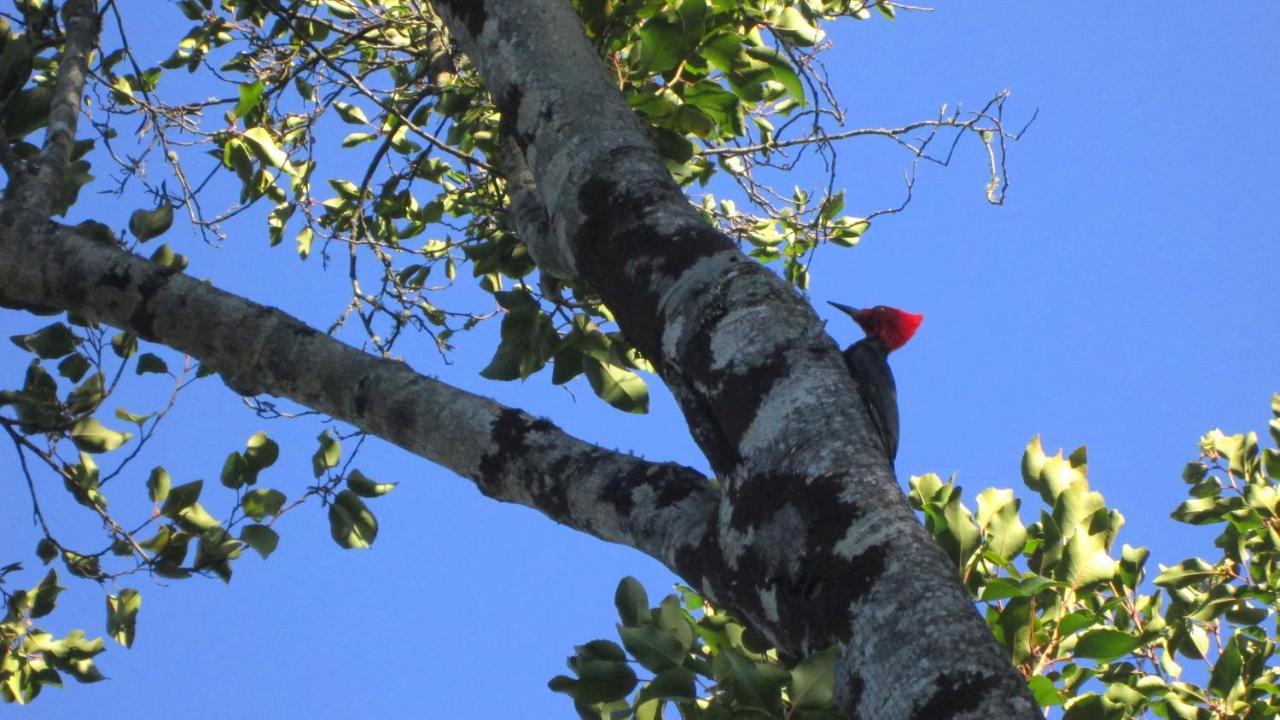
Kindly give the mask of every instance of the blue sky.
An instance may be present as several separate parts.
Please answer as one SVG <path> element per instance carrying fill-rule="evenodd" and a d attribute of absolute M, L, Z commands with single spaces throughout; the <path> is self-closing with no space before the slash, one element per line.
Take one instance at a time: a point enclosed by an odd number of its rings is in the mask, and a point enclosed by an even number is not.
<path fill-rule="evenodd" d="M 1046 447 L 1089 445 L 1091 481 L 1129 519 L 1120 540 L 1154 547 L 1153 563 L 1209 552 L 1207 535 L 1167 519 L 1185 487 L 1177 477 L 1206 429 L 1262 430 L 1271 392 L 1280 391 L 1280 336 L 1275 297 L 1280 251 L 1274 215 L 1280 206 L 1280 154 L 1267 122 L 1280 115 L 1280 94 L 1268 89 L 1280 66 L 1272 29 L 1280 25 L 1280 6 L 1256 2 L 1211 13 L 1204 4 L 1065 6 L 1059 2 L 941 2 L 934 13 L 834 27 L 833 79 L 853 125 L 895 125 L 932 114 L 943 102 L 976 107 L 1000 89 L 1012 89 L 1011 117 L 1040 116 L 1011 158 L 1012 185 L 1004 208 L 985 205 L 982 159 L 973 146 L 949 169 L 923 167 L 909 211 L 878 223 L 856 250 L 823 250 L 810 294 L 841 344 L 856 338 L 853 326 L 823 303 L 895 304 L 928 316 L 917 338 L 893 358 L 903 412 L 899 475 L 957 472 L 968 498 L 987 486 L 1020 487 L 1017 462 L 1028 439 L 1042 432 Z M 371 552 L 343 552 L 330 541 L 322 509 L 310 507 L 283 520 L 281 547 L 269 561 L 243 559 L 231 584 L 191 580 L 164 587 L 141 579 L 144 602 L 134 649 L 111 648 L 99 661 L 110 682 L 47 691 L 24 716 L 55 719 L 90 709 L 99 717 L 159 717 L 192 710 L 204 716 L 349 717 L 572 717 L 569 701 L 544 687 L 576 643 L 613 635 L 612 589 L 623 574 L 640 577 L 656 602 L 675 580 L 649 558 L 560 528 L 535 512 L 495 504 L 446 471 L 371 440 L 355 464 L 371 477 L 402 485 L 375 504 L 382 531 Z M 418 369 L 548 417 L 585 440 L 705 468 L 668 398 L 657 392 L 649 417 L 610 412 L 578 385 L 574 398 L 539 377 L 522 384 L 492 384 L 474 375 L 493 348 L 491 330 L 460 338 L 455 365 L 445 367 L 425 346 L 408 360 Z M 225 454 L 261 428 L 281 440 L 284 454 L 263 480 L 294 495 L 306 484 L 316 425 L 260 422 L 217 382 L 205 382 L 190 390 L 162 431 L 162 461 L 179 481 L 215 479 Z M 217 251 L 178 237 L 198 274 L 323 326 L 340 309 L 342 277 L 267 246 L 255 225 Z M 905 156 L 871 139 L 840 149 L 849 209 L 881 207 L 899 198 Z M 0 561 L 29 560 L 36 538 L 22 486 L 11 472 L 0 488 Z M 52 629 L 84 625 L 100 633 L 103 600 L 92 584 L 70 581 Z M 44 323 L 6 312 L 0 316 L 3 335 L 30 331 Z M 26 364 L 19 354 L 0 349 L 0 373 L 10 383 Z M 139 476 L 134 491 L 117 488 L 113 507 L 146 504 Z M 0 447 L 0 467 L 14 468 L 12 450 Z M 74 507 L 59 519 L 90 524 Z"/>

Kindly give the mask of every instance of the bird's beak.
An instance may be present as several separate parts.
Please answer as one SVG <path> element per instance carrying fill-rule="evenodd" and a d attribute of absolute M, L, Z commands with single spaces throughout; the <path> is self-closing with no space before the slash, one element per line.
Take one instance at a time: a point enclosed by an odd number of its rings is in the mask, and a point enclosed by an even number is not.
<path fill-rule="evenodd" d="M 839 303 L 828 301 L 828 304 L 838 309 L 852 317 L 856 318 L 857 314 L 862 311 L 861 309 L 848 306 Z"/>

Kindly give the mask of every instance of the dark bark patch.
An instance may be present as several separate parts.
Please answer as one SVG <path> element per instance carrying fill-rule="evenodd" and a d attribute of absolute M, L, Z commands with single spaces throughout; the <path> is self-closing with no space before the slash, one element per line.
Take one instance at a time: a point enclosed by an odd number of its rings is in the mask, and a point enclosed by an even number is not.
<path fill-rule="evenodd" d="M 690 472 L 687 468 L 676 466 L 664 466 L 663 471 L 657 475 L 658 489 L 658 494 L 656 503 L 657 509 L 662 510 L 677 504 L 687 498 L 697 489 L 696 480 L 689 479 L 686 474 Z"/>
<path fill-rule="evenodd" d="M 63 295 L 67 301 L 68 307 L 76 307 L 88 300 L 91 283 L 87 280 L 85 271 L 78 266 L 69 267 L 64 270 L 66 280 L 62 290 Z"/>
<path fill-rule="evenodd" d="M 723 392 L 713 401 L 725 436 L 725 442 L 735 447 L 739 445 L 743 435 L 754 422 L 761 403 L 777 382 L 787 374 L 788 364 L 781 355 L 774 355 L 762 364 L 749 368 L 745 373 L 726 375 Z"/>
<path fill-rule="evenodd" d="M 537 477 L 524 480 L 531 491 L 533 505 L 559 522 L 566 520 L 571 513 L 568 498 L 568 485 L 564 479 L 570 476 L 569 468 L 575 462 L 571 456 L 564 456 L 553 462 L 545 473 L 539 473 Z"/>
<path fill-rule="evenodd" d="M 468 32 L 474 37 L 479 36 L 483 29 L 484 24 L 487 18 L 487 13 L 483 3 L 479 0 L 444 0 L 444 5 L 448 8 L 450 13 L 462 21 Z"/>
<path fill-rule="evenodd" d="M 776 579 L 780 630 L 787 633 L 793 647 L 810 650 L 838 641 L 848 641 L 852 636 L 850 607 L 864 598 L 887 568 L 888 543 L 873 545 L 854 558 L 837 557 L 831 551 L 831 546 L 817 546 L 811 538 L 806 544 L 799 578 L 782 577 Z"/>
<path fill-rule="evenodd" d="M 733 473 L 742 460 L 736 446 L 723 441 L 724 434 L 720 429 L 717 421 L 707 401 L 682 379 L 679 380 L 686 383 L 685 391 L 682 395 L 681 410 L 685 417 L 687 426 L 694 429 L 695 438 L 716 475 L 720 477 L 727 477 Z"/>
<path fill-rule="evenodd" d="M 707 377 L 710 373 L 712 365 L 711 339 L 712 331 L 727 314 L 728 309 L 723 302 L 714 302 L 705 304 L 699 319 L 700 325 L 698 332 L 693 333 L 686 343 L 685 349 L 681 354 L 681 366 L 685 368 L 687 374 L 698 377 Z"/>
<path fill-rule="evenodd" d="M 781 474 L 765 476 L 753 476 L 739 483 L 735 489 L 729 523 L 731 528 L 741 533 L 764 524 L 780 509 L 793 499 L 803 502 L 803 495 L 806 491 L 803 478 L 795 474 Z"/>
<path fill-rule="evenodd" d="M 973 671 L 960 671 L 958 672 L 945 672 L 937 676 L 934 681 L 935 689 L 930 699 L 911 714 L 911 720 L 944 720 L 973 710 L 979 707 L 985 695 L 999 684 L 999 678 L 995 676 L 985 676 Z"/>
<path fill-rule="evenodd" d="M 702 258 L 733 246 L 730 241 L 689 211 L 686 197 L 669 183 L 656 181 L 643 184 L 628 185 L 624 192 L 608 175 L 624 153 L 631 152 L 636 148 L 624 148 L 603 159 L 600 165 L 603 169 L 583 183 L 578 192 L 577 205 L 584 220 L 572 240 L 581 273 L 600 293 L 605 302 L 615 313 L 628 338 L 650 362 L 660 363 L 663 326 L 657 310 L 659 294 L 666 284 Z M 671 232 L 659 231 L 650 219 L 656 210 L 664 210 L 684 219 L 685 226 Z"/>
<path fill-rule="evenodd" d="M 678 275 L 694 265 L 699 260 L 731 248 L 733 244 L 716 229 L 702 221 L 691 217 L 684 227 L 672 234 L 668 242 L 668 246 L 661 256 L 660 270 L 671 275 Z"/>
<path fill-rule="evenodd" d="M 852 635 L 850 620 L 850 605 L 863 599 L 883 574 L 887 565 L 888 543 L 880 543 L 867 548 L 859 555 L 853 558 L 825 557 L 808 579 L 813 597 L 808 603 L 801 603 L 798 608 L 803 615 L 793 619 L 806 625 L 806 635 L 810 641 L 820 641 L 825 637 L 848 641 Z"/>
<path fill-rule="evenodd" d="M 846 708 L 852 709 L 856 715 L 858 707 L 865 689 L 865 681 L 859 674 L 850 674 L 847 678 L 848 688 L 848 692 Z M 839 669 L 837 669 L 837 674 L 839 673 Z"/>
<path fill-rule="evenodd" d="M 416 398 L 403 396 L 388 408 L 388 418 L 390 426 L 397 435 L 405 436 L 416 428 L 418 407 Z"/>
<path fill-rule="evenodd" d="M 519 132 L 519 117 L 523 95 L 519 86 L 511 83 L 495 102 L 500 114 L 499 129 L 501 135 L 513 138 L 523 153 L 533 141 L 532 134 Z"/>
<path fill-rule="evenodd" d="M 370 398 L 370 387 L 372 379 L 371 375 L 364 375 L 357 383 L 353 398 L 353 407 L 357 418 L 363 418 L 367 409 Z"/>
<path fill-rule="evenodd" d="M 528 448 L 527 439 L 530 433 L 553 432 L 556 428 L 554 424 L 543 418 L 533 418 L 515 409 L 507 408 L 501 410 L 491 425 L 490 434 L 495 449 L 482 457 L 479 463 L 477 480 L 483 493 L 492 496 L 501 483 L 502 477 L 513 463 L 519 463 Z M 554 496 L 545 490 L 558 487 L 569 459 L 565 457 L 544 474 L 550 479 L 542 486 L 542 496 L 534 498 L 538 507 L 550 512 L 550 508 L 565 509 L 564 493 L 556 489 Z M 536 495 L 539 488 L 534 487 Z"/>
<path fill-rule="evenodd" d="M 828 552 L 845 536 L 848 528 L 862 515 L 858 504 L 844 501 L 840 498 L 844 485 L 838 477 L 826 475 L 808 479 L 796 473 L 783 473 L 750 477 L 739 484 L 732 499 L 733 507 L 730 517 L 730 528 L 743 532 L 768 522 L 777 510 L 788 504 L 794 506 L 803 518 L 810 522 L 804 541 L 806 550 Z"/>
<path fill-rule="evenodd" d="M 119 291 L 125 291 L 129 285 L 132 279 L 131 274 L 127 266 L 115 266 L 100 275 L 99 283 Z"/>
<path fill-rule="evenodd" d="M 138 285 L 138 292 L 140 300 L 129 321 L 130 327 L 143 339 L 150 341 L 156 341 L 155 325 L 156 315 L 150 308 L 151 302 L 155 297 L 168 283 L 172 275 L 172 271 L 158 271 L 152 273 Z"/>
<path fill-rule="evenodd" d="M 748 547 L 737 559 L 736 567 L 729 570 L 730 576 L 725 583 L 730 587 L 726 601 L 740 612 L 739 617 L 760 619 L 764 617 L 764 607 L 761 595 L 769 584 L 766 579 L 771 573 L 767 562 L 754 547 Z"/>
<path fill-rule="evenodd" d="M 635 503 L 633 497 L 633 490 L 647 479 L 642 471 L 638 472 L 634 470 L 628 472 L 614 472 L 601 491 L 601 499 L 611 504 L 618 514 L 622 516 L 629 516 L 634 511 Z"/>

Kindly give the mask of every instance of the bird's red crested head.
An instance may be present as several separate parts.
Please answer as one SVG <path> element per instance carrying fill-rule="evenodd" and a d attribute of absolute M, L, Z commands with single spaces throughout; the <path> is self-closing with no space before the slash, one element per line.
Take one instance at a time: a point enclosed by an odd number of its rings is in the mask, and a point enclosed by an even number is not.
<path fill-rule="evenodd" d="M 891 352 L 903 346 L 913 337 L 924 318 L 923 314 L 908 313 L 900 309 L 882 305 L 869 308 L 858 309 L 831 302 L 828 303 L 851 316 L 862 328 L 868 337 L 879 339 L 884 345 L 886 350 Z"/>
<path fill-rule="evenodd" d="M 877 337 L 885 346 L 886 350 L 891 352 L 905 345 L 914 335 L 924 319 L 924 315 L 911 313 L 895 308 L 881 305 L 876 307 L 863 309 L 853 316 L 869 337 Z"/>

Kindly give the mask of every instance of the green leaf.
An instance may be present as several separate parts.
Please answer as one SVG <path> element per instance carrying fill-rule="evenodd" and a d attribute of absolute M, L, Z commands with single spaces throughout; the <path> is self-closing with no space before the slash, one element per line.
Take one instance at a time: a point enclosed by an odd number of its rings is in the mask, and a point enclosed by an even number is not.
<path fill-rule="evenodd" d="M 147 420 L 153 417 L 156 413 L 144 414 L 135 414 L 122 407 L 118 407 L 114 414 L 117 419 L 123 422 L 128 422 L 137 425 L 141 428 Z"/>
<path fill-rule="evenodd" d="M 557 349 L 560 339 L 550 319 L 527 293 L 521 292 L 496 293 L 499 302 L 507 309 L 501 324 L 501 341 L 490 363 L 480 371 L 480 376 L 494 380 L 507 380 L 524 379 L 540 370 Z"/>
<path fill-rule="evenodd" d="M 240 540 L 255 550 L 265 559 L 276 549 L 279 539 L 278 534 L 270 527 L 258 524 L 245 525 L 241 530 Z"/>
<path fill-rule="evenodd" d="M 136 624 L 136 617 L 140 609 L 142 601 L 140 594 L 137 590 L 130 588 L 125 588 L 117 595 L 107 595 L 107 632 L 116 642 L 127 648 L 131 647 L 135 638 Z"/>
<path fill-rule="evenodd" d="M 955 492 L 941 510 L 946 521 L 946 529 L 936 538 L 951 556 L 957 568 L 964 569 L 979 546 L 979 534 L 978 529 L 968 508 L 963 505 L 959 492 Z"/>
<path fill-rule="evenodd" d="M 67 400 L 67 411 L 74 415 L 80 415 L 90 413 L 96 410 L 106 398 L 105 382 L 102 373 L 94 373 L 69 394 Z"/>
<path fill-rule="evenodd" d="M 1118 569 L 1118 562 L 1111 558 L 1105 548 L 1105 539 L 1101 534 L 1093 535 L 1080 531 L 1073 535 L 1067 543 L 1066 549 L 1057 573 L 1058 578 L 1068 583 L 1074 588 L 1080 588 L 1096 582 L 1107 581 L 1114 577 Z"/>
<path fill-rule="evenodd" d="M 178 511 L 176 519 L 181 527 L 189 531 L 199 533 L 219 527 L 220 521 L 213 517 L 200 503 L 196 502 Z"/>
<path fill-rule="evenodd" d="M 186 256 L 173 251 L 173 247 L 169 247 L 169 242 L 161 242 L 160 247 L 156 247 L 156 251 L 151 253 L 151 259 L 152 263 L 157 263 L 181 272 L 187 269 L 187 265 L 191 263 Z"/>
<path fill-rule="evenodd" d="M 1214 566 L 1199 558 L 1191 558 L 1180 563 L 1176 566 L 1162 571 L 1153 581 L 1155 585 L 1171 589 L 1183 588 L 1210 578 L 1219 573 Z"/>
<path fill-rule="evenodd" d="M 361 108 L 346 102 L 338 101 L 333 104 L 334 108 L 343 121 L 350 124 L 366 125 L 370 122 Z"/>
<path fill-rule="evenodd" d="M 138 346 L 137 340 L 137 336 L 130 332 L 121 332 L 112 337 L 111 343 L 112 348 L 116 355 L 122 359 L 126 359 L 136 354 Z"/>
<path fill-rule="evenodd" d="M 27 601 L 30 606 L 29 617 L 38 618 L 49 614 L 54 609 L 58 595 L 66 589 L 57 584 L 57 571 L 51 568 L 41 581 L 28 593 Z"/>
<path fill-rule="evenodd" d="M 580 703 L 591 704 L 622 699 L 638 684 L 638 679 L 634 671 L 624 662 L 601 660 L 582 660 L 571 664 L 580 677 L 576 680 L 562 676 L 555 677 L 548 686 L 554 690 L 567 693 Z"/>
<path fill-rule="evenodd" d="M 663 633 L 652 625 L 629 627 L 619 624 L 618 631 L 625 647 L 637 661 L 647 669 L 657 672 L 682 664 L 687 654 L 679 641 Z"/>
<path fill-rule="evenodd" d="M 172 206 L 166 202 L 152 210 L 137 209 L 131 214 L 128 225 L 130 232 L 141 242 L 145 242 L 166 232 L 172 224 L 174 215 Z"/>
<path fill-rule="evenodd" d="M 837 655 L 837 648 L 831 647 L 812 654 L 801 662 L 791 671 L 792 677 L 790 696 L 792 706 L 796 708 L 823 708 L 831 706 L 834 701 L 834 667 Z"/>
<path fill-rule="evenodd" d="M 1239 646 L 1239 635 L 1232 635 L 1223 649 L 1213 667 L 1209 682 L 1209 687 L 1218 697 L 1227 698 L 1241 678 L 1243 666 L 1243 659 Z"/>
<path fill-rule="evenodd" d="M 93 418 L 83 418 L 72 426 L 70 434 L 73 442 L 79 450 L 90 453 L 104 453 L 118 448 L 131 438 L 133 434 L 126 432 L 118 432 L 107 428 Z"/>
<path fill-rule="evenodd" d="M 641 414 L 648 412 L 649 397 L 646 384 L 637 374 L 612 364 L 607 364 L 588 356 L 584 356 L 582 361 L 583 369 L 594 392 L 609 405 L 626 412 Z"/>
<path fill-rule="evenodd" d="M 75 351 L 80 339 L 64 323 L 54 323 L 31 334 L 11 336 L 11 341 L 19 347 L 32 352 L 42 359 L 52 359 L 62 357 Z M 87 367 L 88 362 L 81 358 Z M 63 369 L 60 363 L 59 370 Z"/>
<path fill-rule="evenodd" d="M 328 430 L 324 430 L 317 438 L 319 447 L 312 457 L 313 475 L 317 478 L 321 477 L 326 471 L 336 466 L 340 460 L 341 454 L 340 442 Z"/>
<path fill-rule="evenodd" d="M 815 44 L 821 36 L 821 32 L 814 23 L 807 18 L 800 10 L 792 6 L 784 6 L 770 17 L 770 28 L 779 39 L 790 45 L 811 46 Z"/>
<path fill-rule="evenodd" d="M 253 127 L 245 131 L 241 136 L 261 162 L 271 167 L 280 169 L 289 174 L 294 174 L 295 171 L 288 159 L 288 155 L 277 146 L 269 131 L 262 127 Z"/>
<path fill-rule="evenodd" d="M 151 353 L 143 353 L 138 359 L 136 369 L 136 375 L 151 373 L 168 374 L 169 371 L 167 365 L 163 359 Z"/>
<path fill-rule="evenodd" d="M 618 662 L 627 662 L 627 655 L 623 648 L 616 643 L 608 640 L 599 639 L 590 641 L 575 647 L 575 657 L 580 660 L 602 660 Z"/>
<path fill-rule="evenodd" d="M 628 576 L 621 580 L 615 592 L 614 602 L 623 625 L 629 627 L 638 627 L 650 621 L 650 606 L 646 591 L 641 583 L 633 577 Z"/>
<path fill-rule="evenodd" d="M 716 677 L 724 677 L 734 692 L 738 704 L 756 711 L 765 713 L 770 717 L 780 716 L 780 685 L 787 677 L 786 671 L 768 664 L 754 662 L 737 649 L 727 646 L 714 658 L 717 668 Z M 780 678 L 775 672 L 781 672 Z"/>
<path fill-rule="evenodd" d="M 773 79 L 782 85 L 788 95 L 798 103 L 803 104 L 806 100 L 803 85 L 798 75 L 792 66 L 790 59 L 784 54 L 771 48 L 759 47 L 752 47 L 745 50 L 748 55 L 755 59 L 763 62 L 769 67 Z"/>
<path fill-rule="evenodd" d="M 367 508 L 359 497 L 349 490 L 342 490 L 330 506 L 328 515 L 330 524 L 331 536 L 342 547 L 348 549 L 364 549 L 370 547 L 376 537 L 378 530 L 376 518 Z"/>
<path fill-rule="evenodd" d="M 240 453 L 233 451 L 226 458 L 220 473 L 220 481 L 223 486 L 232 489 L 238 489 L 246 483 L 246 470 L 244 458 Z"/>
<path fill-rule="evenodd" d="M 692 671 L 682 666 L 676 666 L 656 673 L 653 679 L 641 689 L 636 697 L 636 705 L 655 699 L 667 699 L 691 701 L 696 699 L 695 681 L 696 677 Z"/>
<path fill-rule="evenodd" d="M 665 634 L 677 640 L 685 653 L 689 652 L 694 644 L 694 633 L 690 616 L 681 605 L 680 598 L 673 594 L 664 598 L 660 603 L 657 614 L 657 626 Z"/>
<path fill-rule="evenodd" d="M 1006 650 L 1015 663 L 1023 662 L 1031 656 L 1030 649 L 1032 606 L 1029 597 L 1013 597 L 1004 606 L 998 610 L 992 630 L 998 641 Z"/>
<path fill-rule="evenodd" d="M 37 557 L 46 565 L 58 556 L 59 551 L 57 544 L 48 537 L 44 537 L 38 542 L 36 550 Z"/>
<path fill-rule="evenodd" d="M 1029 687 L 1035 697 L 1037 703 L 1042 707 L 1047 707 L 1061 705 L 1065 699 L 1062 693 L 1054 686 L 1053 681 L 1042 675 L 1038 675 L 1032 677 L 1028 682 Z"/>
<path fill-rule="evenodd" d="M 174 487 L 170 490 L 161 507 L 161 514 L 167 517 L 176 518 L 181 511 L 195 503 L 199 498 L 204 481 L 197 480 L 192 482 Z"/>
<path fill-rule="evenodd" d="M 263 488 L 253 490 L 245 494 L 241 504 L 246 515 L 256 521 L 261 521 L 268 515 L 278 515 L 286 500 L 286 496 L 279 490 Z"/>
<path fill-rule="evenodd" d="M 255 473 L 274 464 L 279 457 L 279 447 L 277 443 L 269 438 L 264 432 L 257 432 L 248 439 L 245 450 L 242 454 L 247 468 L 251 469 Z"/>
<path fill-rule="evenodd" d="M 1081 636 L 1075 647 L 1075 657 L 1095 659 L 1105 663 L 1126 655 L 1143 644 L 1143 639 L 1119 630 L 1102 628 L 1088 631 Z"/>
<path fill-rule="evenodd" d="M 149 498 L 154 503 L 162 503 L 166 501 L 170 493 L 171 486 L 171 479 L 169 474 L 165 468 L 158 466 L 151 470 L 151 472 L 146 483 Z"/>
<path fill-rule="evenodd" d="M 346 480 L 348 488 L 357 495 L 366 498 L 380 497 L 389 493 L 396 487 L 398 483 L 376 483 L 365 476 L 358 470 L 352 470 L 348 475 Z"/>
<path fill-rule="evenodd" d="M 687 54 L 690 48 L 686 48 L 683 29 L 674 18 L 666 15 L 659 15 L 648 20 L 640 29 L 638 41 L 632 50 L 637 69 L 645 73 L 660 74 L 673 69 L 683 56 Z"/>
<path fill-rule="evenodd" d="M 577 349 L 566 345 L 558 350 L 553 357 L 554 364 L 552 378 L 552 384 L 561 385 L 571 380 L 583 372 L 582 361 L 583 354 Z"/>
<path fill-rule="evenodd" d="M 377 134 L 365 132 L 354 132 L 345 136 L 340 143 L 341 147 L 348 148 L 354 147 L 377 139 Z"/>
<path fill-rule="evenodd" d="M 241 84 L 239 87 L 239 100 L 232 112 L 235 118 L 242 118 L 255 108 L 260 102 L 266 85 L 259 79 L 252 83 Z"/>
<path fill-rule="evenodd" d="M 296 236 L 296 248 L 300 258 L 305 260 L 309 255 L 313 238 L 313 230 L 309 227 L 303 227 Z"/>
<path fill-rule="evenodd" d="M 61 361 L 57 367 L 59 374 L 73 382 L 78 382 L 92 366 L 90 362 L 84 357 L 77 353 L 68 356 Z"/>

